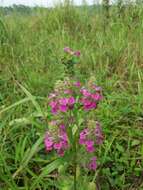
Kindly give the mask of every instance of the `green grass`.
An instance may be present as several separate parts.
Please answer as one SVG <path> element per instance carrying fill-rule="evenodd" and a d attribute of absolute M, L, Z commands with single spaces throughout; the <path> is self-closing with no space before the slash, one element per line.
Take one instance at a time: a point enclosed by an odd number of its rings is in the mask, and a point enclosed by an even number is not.
<path fill-rule="evenodd" d="M 143 41 L 142 37 L 143 33 L 143 11 L 141 6 L 132 7 L 126 7 L 119 18 L 117 8 L 113 6 L 110 10 L 110 17 L 108 21 L 103 17 L 103 10 L 95 7 L 90 7 L 84 6 L 80 8 L 76 8 L 72 6 L 63 7 L 59 7 L 49 10 L 39 8 L 33 11 L 32 14 L 25 15 L 15 12 L 6 16 L 1 13 L 0 22 L 0 189 L 7 190 L 41 190 L 50 190 L 54 186 L 62 190 L 62 183 L 66 183 L 66 178 L 56 180 L 52 172 L 61 164 L 59 160 L 54 160 L 52 155 L 48 155 L 44 153 L 43 136 L 50 118 L 48 114 L 46 98 L 55 83 L 58 79 L 62 79 L 65 75 L 63 66 L 61 60 L 64 54 L 63 47 L 67 46 L 81 50 L 82 54 L 80 64 L 76 69 L 76 77 L 83 81 L 87 81 L 91 74 L 95 76 L 98 85 L 103 86 L 104 99 L 96 115 L 102 123 L 105 136 L 105 141 L 100 153 L 101 157 L 99 171 L 97 175 L 97 182 L 99 187 L 103 190 L 143 190 L 143 83 Z"/>

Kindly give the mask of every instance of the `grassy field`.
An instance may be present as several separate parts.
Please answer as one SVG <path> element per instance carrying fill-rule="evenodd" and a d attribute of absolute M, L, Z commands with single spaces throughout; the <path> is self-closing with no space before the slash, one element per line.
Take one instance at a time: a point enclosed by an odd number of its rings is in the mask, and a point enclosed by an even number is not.
<path fill-rule="evenodd" d="M 104 98 L 97 113 L 98 118 L 102 124 L 105 137 L 104 143 L 101 148 L 100 155 L 100 166 L 98 170 L 96 182 L 100 190 L 143 190 L 143 8 L 140 6 L 127 6 L 119 13 L 117 7 L 110 7 L 110 17 L 106 19 L 102 8 L 85 6 L 78 8 L 70 6 L 59 7 L 52 9 L 37 8 L 29 14 L 23 15 L 18 12 L 14 12 L 9 15 L 0 14 L 0 135 L 0 189 L 5 190 L 50 190 L 55 189 L 64 190 L 69 189 L 63 184 L 68 181 L 66 173 L 64 178 L 53 178 L 53 172 L 58 167 L 58 163 L 52 161 L 52 157 L 44 153 L 43 136 L 46 130 L 49 117 L 47 107 L 47 96 L 51 91 L 56 81 L 65 77 L 64 68 L 60 61 L 64 55 L 63 48 L 67 46 L 81 51 L 81 57 L 79 65 L 76 68 L 76 77 L 80 80 L 84 82 L 88 80 L 90 76 L 94 76 L 98 85 L 102 86 L 103 90 Z M 81 190 L 80 185 L 78 190 Z"/>

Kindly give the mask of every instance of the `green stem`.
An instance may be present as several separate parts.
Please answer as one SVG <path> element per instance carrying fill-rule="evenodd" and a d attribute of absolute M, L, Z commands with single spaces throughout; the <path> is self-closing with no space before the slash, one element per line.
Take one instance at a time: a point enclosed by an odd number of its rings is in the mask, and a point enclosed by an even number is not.
<path fill-rule="evenodd" d="M 75 140 L 74 149 L 74 190 L 77 190 L 77 178 L 76 180 L 77 176 L 76 172 L 77 170 L 77 151 L 76 142 Z"/>

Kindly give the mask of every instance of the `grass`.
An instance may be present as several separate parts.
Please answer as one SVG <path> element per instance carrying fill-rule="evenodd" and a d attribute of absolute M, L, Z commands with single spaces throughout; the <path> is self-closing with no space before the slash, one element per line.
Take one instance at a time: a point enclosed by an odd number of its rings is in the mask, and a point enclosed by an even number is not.
<path fill-rule="evenodd" d="M 53 171 L 62 163 L 57 159 L 52 162 L 53 156 L 45 154 L 43 150 L 43 135 L 47 127 L 47 122 L 50 118 L 46 104 L 46 97 L 51 90 L 56 80 L 61 79 L 65 76 L 64 69 L 61 60 L 64 54 L 63 47 L 67 46 L 81 50 L 82 55 L 80 64 L 77 68 L 76 75 L 80 80 L 85 81 L 93 74 L 96 78 L 97 84 L 103 87 L 104 99 L 97 114 L 97 116 L 102 123 L 105 136 L 105 141 L 100 153 L 101 157 L 99 171 L 97 174 L 97 183 L 100 189 L 107 190 L 114 190 L 118 189 L 127 190 L 143 190 L 143 132 L 143 42 L 142 38 L 143 24 L 143 15 L 142 6 L 126 6 L 119 17 L 117 7 L 111 7 L 109 20 L 105 20 L 102 8 L 84 6 L 79 8 L 66 5 L 65 7 L 58 7 L 49 10 L 38 8 L 30 14 L 24 16 L 18 12 L 14 12 L 6 16 L 1 13 L 0 22 L 0 128 L 0 189 L 7 190 L 17 190 L 54 189 L 55 186 L 58 189 L 64 190 L 64 184 L 68 182 L 67 177 L 56 180 Z"/>

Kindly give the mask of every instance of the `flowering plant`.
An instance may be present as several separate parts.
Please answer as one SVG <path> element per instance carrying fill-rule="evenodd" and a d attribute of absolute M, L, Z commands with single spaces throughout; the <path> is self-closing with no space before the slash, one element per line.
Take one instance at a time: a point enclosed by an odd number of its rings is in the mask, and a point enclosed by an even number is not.
<path fill-rule="evenodd" d="M 57 154 L 57 155 L 63 158 L 68 156 L 68 163 L 72 166 L 73 170 L 74 180 L 74 190 L 78 189 L 77 188 L 77 167 L 81 167 L 86 170 L 93 171 L 97 170 L 97 159 L 96 155 L 98 146 L 102 144 L 103 140 L 103 135 L 100 123 L 96 121 L 94 112 L 98 107 L 99 102 L 102 100 L 102 89 L 91 81 L 90 81 L 84 86 L 79 82 L 72 82 L 68 77 L 63 81 L 58 81 L 55 85 L 54 91 L 49 95 L 48 99 L 48 103 L 51 110 L 52 116 L 52 120 L 49 124 L 49 127 L 45 135 L 45 140 L 44 140 L 46 152 L 49 153 L 54 150 Z M 84 155 L 84 159 L 81 160 L 81 156 L 79 155 Z"/>

